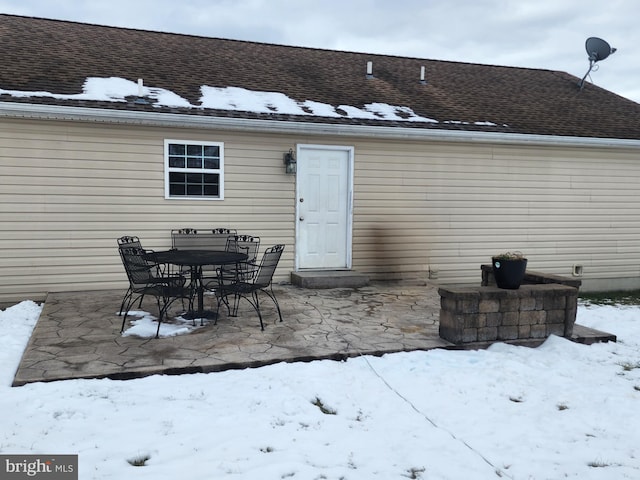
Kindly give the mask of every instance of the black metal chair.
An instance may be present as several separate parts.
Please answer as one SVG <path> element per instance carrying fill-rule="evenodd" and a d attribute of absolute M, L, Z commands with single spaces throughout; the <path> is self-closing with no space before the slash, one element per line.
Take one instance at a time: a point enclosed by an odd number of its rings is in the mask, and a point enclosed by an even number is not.
<path fill-rule="evenodd" d="M 117 239 L 118 246 L 127 247 L 134 247 L 143 248 L 139 239 L 139 237 L 135 236 L 123 236 Z"/>
<path fill-rule="evenodd" d="M 172 248 L 178 249 L 199 250 L 212 250 L 225 251 L 228 238 L 238 232 L 234 229 L 220 228 L 209 230 L 198 230 L 191 228 L 181 228 L 183 229 L 172 230 L 171 234 L 172 240 Z M 217 270 L 218 266 L 211 265 L 203 267 L 202 272 L 205 285 L 213 279 L 217 278 Z M 184 267 L 183 274 L 187 272 L 189 267 Z"/>
<path fill-rule="evenodd" d="M 227 283 L 231 283 L 240 280 L 245 282 L 249 282 L 258 269 L 257 259 L 260 242 L 260 237 L 248 235 L 232 235 L 227 238 L 226 251 L 247 254 L 247 259 L 239 264 L 221 266 L 217 273 L 217 277 L 209 276 L 205 277 L 205 289 L 214 291 L 219 288 L 220 282 Z M 224 296 L 223 301 L 227 307 L 229 315 L 231 314 L 232 308 Z M 237 310 L 237 303 L 240 297 L 234 296 L 234 302 L 233 311 Z"/>
<path fill-rule="evenodd" d="M 281 244 L 279 244 L 269 248 L 265 251 L 256 271 L 252 278 L 248 281 L 244 281 L 239 278 L 235 281 L 226 282 L 222 280 L 216 293 L 218 297 L 217 310 L 219 313 L 220 303 L 229 304 L 226 298 L 230 295 L 234 295 L 236 299 L 232 315 L 236 316 L 239 299 L 244 298 L 253 306 L 259 317 L 261 329 L 264 330 L 264 325 L 260 309 L 259 294 L 261 291 L 271 298 L 276 307 L 280 321 L 282 322 L 282 317 L 280 308 L 276 297 L 272 288 L 272 280 L 285 246 Z"/>
<path fill-rule="evenodd" d="M 156 300 L 159 312 L 156 338 L 158 338 L 161 323 L 172 303 L 178 299 L 188 299 L 191 303 L 192 293 L 190 288 L 185 286 L 186 278 L 179 274 L 163 274 L 160 266 L 146 260 L 147 251 L 139 247 L 122 245 L 118 248 L 129 282 L 129 288 L 122 303 L 119 315 L 124 311 L 124 316 L 121 328 L 121 333 L 123 332 L 129 310 L 134 303 L 139 300 L 141 305 L 143 297 L 148 295 L 153 296 Z"/>
<path fill-rule="evenodd" d="M 228 265 L 221 268 L 219 273 L 223 279 L 250 281 L 258 268 L 257 259 L 260 243 L 260 237 L 248 235 L 234 235 L 227 238 L 226 251 L 247 254 L 247 260 L 236 265 Z"/>
<path fill-rule="evenodd" d="M 214 235 L 228 235 L 226 236 L 238 234 L 236 229 L 222 228 L 215 228 L 210 231 Z"/>
<path fill-rule="evenodd" d="M 211 230 L 198 230 L 191 228 L 181 228 L 183 229 L 172 230 L 171 234 L 172 240 L 172 247 L 178 249 L 203 250 L 225 250 L 228 237 L 237 234 L 236 229 L 219 228 Z"/>
<path fill-rule="evenodd" d="M 135 236 L 123 236 L 117 239 L 118 247 L 121 248 L 143 248 L 140 241 L 139 237 Z M 128 290 L 122 300 L 119 312 L 119 315 L 121 315 L 126 301 L 131 293 L 130 290 Z M 144 296 L 145 295 L 141 295 L 139 299 L 139 308 L 142 303 Z M 152 252 L 152 250 L 145 249 L 145 252 Z"/>
<path fill-rule="evenodd" d="M 230 251 L 234 252 L 247 254 L 247 259 L 244 263 L 251 265 L 257 266 L 256 263 L 260 242 L 260 237 L 248 235 L 232 235 L 227 238 L 226 251 Z"/>

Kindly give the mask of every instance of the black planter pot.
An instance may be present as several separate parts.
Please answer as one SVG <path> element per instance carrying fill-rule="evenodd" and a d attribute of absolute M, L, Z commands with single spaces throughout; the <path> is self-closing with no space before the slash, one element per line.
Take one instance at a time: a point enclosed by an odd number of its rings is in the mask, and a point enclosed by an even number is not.
<path fill-rule="evenodd" d="M 501 259 L 493 257 L 492 259 L 493 271 L 496 283 L 499 288 L 508 289 L 518 289 L 522 283 L 525 274 L 527 263 L 527 259 Z"/>

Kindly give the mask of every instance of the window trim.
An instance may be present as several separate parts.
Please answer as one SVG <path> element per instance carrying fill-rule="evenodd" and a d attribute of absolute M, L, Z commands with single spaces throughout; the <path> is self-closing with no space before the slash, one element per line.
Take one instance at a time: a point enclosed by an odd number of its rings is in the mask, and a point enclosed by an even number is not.
<path fill-rule="evenodd" d="M 217 201 L 224 200 L 224 142 L 194 140 L 164 139 L 164 161 L 165 199 L 170 200 L 184 200 L 207 201 Z M 218 197 L 189 196 L 170 196 L 169 176 L 170 172 L 215 173 L 219 175 L 219 193 Z M 169 144 L 194 145 L 215 146 L 219 148 L 219 168 L 214 170 L 201 168 L 196 169 L 190 168 L 181 168 L 169 167 Z"/>

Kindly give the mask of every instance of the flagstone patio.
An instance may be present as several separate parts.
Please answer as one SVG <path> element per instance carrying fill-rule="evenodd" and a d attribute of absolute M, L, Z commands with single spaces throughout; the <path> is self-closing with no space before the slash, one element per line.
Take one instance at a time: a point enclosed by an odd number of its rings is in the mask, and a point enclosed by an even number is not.
<path fill-rule="evenodd" d="M 307 361 L 319 359 L 342 359 L 363 354 L 381 355 L 393 352 L 453 347 L 450 343 L 441 339 L 438 334 L 439 298 L 436 286 L 381 283 L 364 287 L 314 290 L 279 284 L 274 289 L 279 300 L 284 321 L 279 323 L 273 304 L 265 297 L 263 303 L 265 330 L 261 332 L 257 315 L 250 305 L 243 301 L 237 317 L 228 317 L 224 311 L 216 324 L 210 323 L 187 334 L 155 339 L 120 335 L 121 318 L 117 313 L 124 290 L 54 293 L 48 294 L 42 313 L 20 363 L 13 385 L 18 386 L 33 382 L 80 378 L 130 379 L 155 374 L 181 374 L 253 367 L 282 362 Z M 141 309 L 153 313 L 158 311 L 152 300 L 145 300 Z"/>
<path fill-rule="evenodd" d="M 246 302 L 242 301 L 237 317 L 228 317 L 224 308 L 217 322 L 206 323 L 185 334 L 156 338 L 120 334 L 122 319 L 117 313 L 125 290 L 50 293 L 24 353 L 14 379 L 13 386 L 21 386 L 29 383 L 84 378 L 132 379 L 157 374 L 176 374 L 201 373 L 256 367 L 282 362 L 309 361 L 323 359 L 341 360 L 360 355 L 381 355 L 403 351 L 426 350 L 438 348 L 459 349 L 485 348 L 493 342 L 455 345 L 439 337 L 440 298 L 437 286 L 383 282 L 357 288 L 309 289 L 286 284 L 274 286 L 284 321 L 279 323 L 275 307 L 266 296 L 261 304 L 266 328 L 261 331 L 256 311 Z M 615 340 L 615 336 L 575 324 L 571 340 L 583 343 Z M 141 309 L 153 313 L 158 311 L 152 299 L 145 300 Z M 536 346 L 545 340 L 533 341 L 508 341 L 515 344 Z M 176 301 L 176 310 L 169 313 L 174 317 L 180 313 L 181 305 Z M 125 328 L 126 334 L 132 323 L 137 317 L 131 316 Z M 181 323 L 172 317 L 168 323 Z M 208 298 L 209 308 L 214 299 Z"/>

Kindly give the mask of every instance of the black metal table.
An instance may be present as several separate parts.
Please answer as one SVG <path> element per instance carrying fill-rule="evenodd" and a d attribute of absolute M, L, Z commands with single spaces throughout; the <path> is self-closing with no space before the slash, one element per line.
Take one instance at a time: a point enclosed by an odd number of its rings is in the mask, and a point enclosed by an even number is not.
<path fill-rule="evenodd" d="M 216 312 L 204 310 L 204 285 L 202 279 L 202 267 L 205 265 L 222 265 L 237 264 L 247 260 L 247 254 L 234 252 L 210 250 L 200 250 L 172 249 L 165 251 L 150 252 L 144 256 L 154 263 L 161 264 L 171 264 L 190 268 L 191 282 L 192 287 L 197 290 L 198 298 L 198 303 L 197 310 L 188 312 L 183 317 L 188 319 L 203 318 L 216 319 Z"/>

